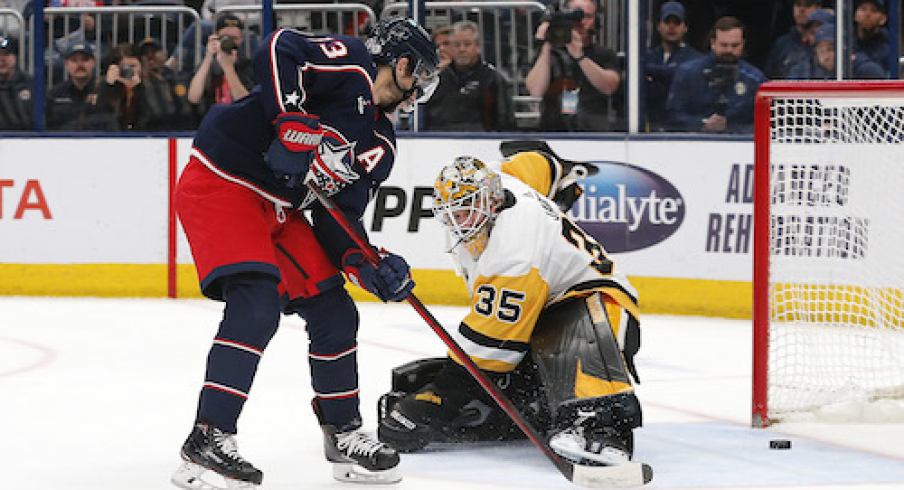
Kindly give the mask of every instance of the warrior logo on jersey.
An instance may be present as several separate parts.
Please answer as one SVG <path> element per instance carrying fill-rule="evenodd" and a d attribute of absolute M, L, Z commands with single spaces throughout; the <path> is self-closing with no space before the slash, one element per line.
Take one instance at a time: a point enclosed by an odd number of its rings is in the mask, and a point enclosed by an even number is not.
<path fill-rule="evenodd" d="M 308 173 L 307 180 L 312 182 L 328 196 L 333 196 L 359 179 L 360 175 L 354 170 L 355 154 L 355 142 L 350 142 L 340 133 L 333 128 L 323 125 L 324 133 L 313 162 Z"/>

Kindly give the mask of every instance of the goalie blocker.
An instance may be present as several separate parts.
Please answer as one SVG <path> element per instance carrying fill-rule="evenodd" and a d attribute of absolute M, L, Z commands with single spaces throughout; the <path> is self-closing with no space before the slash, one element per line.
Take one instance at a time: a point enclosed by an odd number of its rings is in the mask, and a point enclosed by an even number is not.
<path fill-rule="evenodd" d="M 589 296 L 571 299 L 545 309 L 538 321 L 530 343 L 532 353 L 511 373 L 486 372 L 535 428 L 550 437 L 550 445 L 561 456 L 579 465 L 603 466 L 627 463 L 633 451 L 633 429 L 642 425 L 641 408 L 632 388 L 628 370 L 608 320 L 601 293 L 594 293 Z M 379 402 L 379 438 L 399 451 L 410 452 L 422 449 L 430 444 L 509 440 L 524 437 L 520 431 L 501 410 L 497 408 L 459 365 L 447 358 L 432 358 L 413 361 L 392 370 L 392 391 L 382 396 Z M 639 340 L 629 342 L 624 354 L 630 358 L 637 350 Z M 628 321 L 629 339 L 638 339 L 636 321 Z M 608 393 L 599 397 L 586 394 Z"/>

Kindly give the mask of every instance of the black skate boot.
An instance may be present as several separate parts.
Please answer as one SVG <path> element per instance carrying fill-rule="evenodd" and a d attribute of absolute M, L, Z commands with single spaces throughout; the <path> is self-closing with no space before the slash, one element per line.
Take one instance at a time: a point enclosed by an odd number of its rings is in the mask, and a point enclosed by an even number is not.
<path fill-rule="evenodd" d="M 321 407 L 315 397 L 311 404 L 323 431 L 324 437 L 324 449 L 327 460 L 333 464 L 333 477 L 339 481 L 357 483 L 396 483 L 402 479 L 398 466 L 400 459 L 397 451 L 361 430 L 361 422 L 357 419 L 339 428 L 332 424 L 325 422 Z"/>
<path fill-rule="evenodd" d="M 181 456 L 184 462 L 171 479 L 174 485 L 187 490 L 219 490 L 252 489 L 257 488 L 262 482 L 263 473 L 239 455 L 234 435 L 223 431 L 209 424 L 197 423 L 181 449 Z M 216 478 L 202 478 L 209 471 L 223 478 L 224 485 L 219 485 L 213 482 Z"/>
<path fill-rule="evenodd" d="M 338 481 L 361 483 L 396 483 L 402 479 L 398 466 L 400 459 L 397 451 L 381 442 L 371 435 L 364 432 L 359 427 L 341 432 L 335 427 L 325 423 L 322 427 L 324 434 L 324 447 L 327 460 L 333 463 L 333 475 Z"/>

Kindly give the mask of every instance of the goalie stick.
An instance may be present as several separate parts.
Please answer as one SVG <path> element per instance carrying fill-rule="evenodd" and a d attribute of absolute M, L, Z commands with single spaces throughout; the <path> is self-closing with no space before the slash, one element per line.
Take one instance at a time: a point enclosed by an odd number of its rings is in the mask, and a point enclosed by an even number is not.
<path fill-rule="evenodd" d="M 597 466 L 577 465 L 565 460 L 553 451 L 543 436 L 526 421 L 524 417 L 508 398 L 480 369 L 413 293 L 405 299 L 419 314 L 461 362 L 468 372 L 482 388 L 522 431 L 529 440 L 541 450 L 544 454 L 569 481 L 582 486 L 600 488 L 638 486 L 648 483 L 652 478 L 652 468 L 644 463 L 633 462 L 615 466 Z M 376 267 L 379 265 L 379 256 L 351 225 L 342 212 L 325 193 L 309 181 L 307 187 L 318 199 L 324 207 L 362 251 L 367 261 Z"/>

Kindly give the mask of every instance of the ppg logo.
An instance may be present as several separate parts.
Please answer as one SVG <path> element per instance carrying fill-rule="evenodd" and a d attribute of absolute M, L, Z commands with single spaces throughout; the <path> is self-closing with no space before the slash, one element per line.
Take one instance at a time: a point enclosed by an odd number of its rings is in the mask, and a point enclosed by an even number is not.
<path fill-rule="evenodd" d="M 685 211 L 683 198 L 676 188 L 668 181 L 653 172 L 620 162 L 593 162 L 599 169 L 599 173 L 580 182 L 584 192 L 569 212 L 569 216 L 604 245 L 608 252 L 617 253 L 643 249 L 663 241 L 675 232 L 683 222 Z"/>

